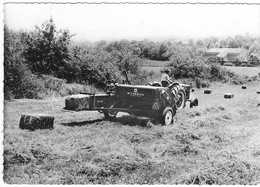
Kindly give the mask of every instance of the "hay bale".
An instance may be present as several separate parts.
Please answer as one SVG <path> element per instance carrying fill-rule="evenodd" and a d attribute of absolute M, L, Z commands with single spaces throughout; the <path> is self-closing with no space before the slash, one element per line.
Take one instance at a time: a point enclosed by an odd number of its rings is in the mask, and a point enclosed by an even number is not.
<path fill-rule="evenodd" d="M 89 101 L 90 95 L 80 94 L 76 95 L 74 95 L 70 96 L 65 99 L 65 108 L 63 109 L 78 111 L 85 109 L 89 109 Z"/>
<path fill-rule="evenodd" d="M 210 89 L 205 89 L 204 92 L 204 94 L 211 94 L 212 92 L 212 90 Z"/>
<path fill-rule="evenodd" d="M 242 85 L 242 89 L 246 89 L 248 88 L 244 85 Z"/>
<path fill-rule="evenodd" d="M 226 93 L 225 95 L 224 93 L 224 98 L 227 99 L 229 99 L 234 98 L 234 94 L 232 93 Z"/>
<path fill-rule="evenodd" d="M 53 129 L 54 117 L 50 115 L 44 114 L 26 114 L 28 115 L 23 115 L 20 117 L 20 121 L 19 126 L 21 129 L 27 129 L 31 130 L 42 129 Z"/>

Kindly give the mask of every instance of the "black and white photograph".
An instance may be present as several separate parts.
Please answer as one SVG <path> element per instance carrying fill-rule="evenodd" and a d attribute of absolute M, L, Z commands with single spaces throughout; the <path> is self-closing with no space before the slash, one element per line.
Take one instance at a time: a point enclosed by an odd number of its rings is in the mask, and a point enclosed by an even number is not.
<path fill-rule="evenodd" d="M 238 185 L 260 185 L 260 2 L 256 0 L 218 1 L 179 1 L 175 0 L 163 1 L 146 0 L 130 1 L 93 0 L 85 1 L 44 1 L 4 0 L 2 10 L 3 17 L 2 26 L 3 39 L 2 114 L 2 183 L 6 185 Z"/>

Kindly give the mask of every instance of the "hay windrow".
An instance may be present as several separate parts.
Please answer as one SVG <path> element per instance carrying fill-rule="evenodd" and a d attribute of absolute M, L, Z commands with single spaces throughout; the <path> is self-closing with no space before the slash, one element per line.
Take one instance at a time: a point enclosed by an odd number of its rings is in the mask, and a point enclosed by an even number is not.
<path fill-rule="evenodd" d="M 225 157 L 220 157 L 216 159 L 210 158 L 210 164 L 203 167 L 197 169 L 192 173 L 188 175 L 184 175 L 175 180 L 174 183 L 178 184 L 182 184 L 205 185 L 209 185 L 216 184 L 214 185 L 236 184 L 243 185 L 251 183 L 260 179 L 259 175 L 260 173 L 260 167 L 256 165 L 252 165 L 250 162 L 242 160 L 237 158 L 233 158 L 230 154 Z"/>

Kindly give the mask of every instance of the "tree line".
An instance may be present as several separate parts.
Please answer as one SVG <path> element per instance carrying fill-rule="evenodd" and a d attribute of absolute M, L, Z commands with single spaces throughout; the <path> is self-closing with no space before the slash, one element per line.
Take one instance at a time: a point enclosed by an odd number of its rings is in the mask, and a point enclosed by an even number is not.
<path fill-rule="evenodd" d="M 236 36 L 233 38 L 221 39 L 212 37 L 195 41 L 190 39 L 186 44 L 176 39 L 168 40 L 157 42 L 147 40 L 137 41 L 133 40 L 107 41 L 104 40 L 92 43 L 90 42 L 74 42 L 72 39 L 73 35 L 68 30 L 64 29 L 57 30 L 52 18 L 31 31 L 15 30 L 9 29 L 6 25 L 4 28 L 4 87 L 5 99 L 12 95 L 16 98 L 22 97 L 26 97 L 25 92 L 38 86 L 33 83 L 33 77 L 44 75 L 48 75 L 66 80 L 69 83 L 76 83 L 93 85 L 99 88 L 104 88 L 107 82 L 114 80 L 120 75 L 123 70 L 126 70 L 135 81 L 144 80 L 147 73 L 140 70 L 140 67 L 145 59 L 169 62 L 169 65 L 177 72 L 186 70 L 176 70 L 182 64 L 194 65 L 206 63 L 202 53 L 209 48 L 214 47 L 238 47 L 245 48 L 248 52 L 248 57 L 253 54 L 257 59 L 260 52 L 260 38 L 248 36 Z M 188 76 L 184 73 L 176 73 L 176 78 Z"/>

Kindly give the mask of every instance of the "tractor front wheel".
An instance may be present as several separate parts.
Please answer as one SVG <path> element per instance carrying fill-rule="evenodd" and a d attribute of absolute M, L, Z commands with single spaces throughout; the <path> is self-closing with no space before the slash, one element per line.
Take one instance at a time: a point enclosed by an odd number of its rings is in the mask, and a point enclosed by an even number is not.
<path fill-rule="evenodd" d="M 190 108 L 192 108 L 194 106 L 198 106 L 198 99 L 196 97 L 194 100 L 193 98 L 190 102 Z"/>

